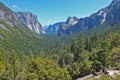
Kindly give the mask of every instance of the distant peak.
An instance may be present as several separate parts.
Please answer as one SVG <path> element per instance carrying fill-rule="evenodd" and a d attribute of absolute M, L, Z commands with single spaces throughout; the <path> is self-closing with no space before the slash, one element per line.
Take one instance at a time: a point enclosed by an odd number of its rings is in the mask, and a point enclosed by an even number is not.
<path fill-rule="evenodd" d="M 113 0 L 112 3 L 112 5 L 120 4 L 120 0 Z"/>
<path fill-rule="evenodd" d="M 1 1 L 0 4 L 3 4 Z"/>
<path fill-rule="evenodd" d="M 23 13 L 21 14 L 25 13 L 23 14 L 29 14 L 27 13 L 32 14 L 34 14 L 28 11 L 22 11 L 20 12 L 16 12 L 19 13 Z"/>
<path fill-rule="evenodd" d="M 73 19 L 77 21 L 78 21 L 78 18 L 74 16 L 74 17 L 69 16 L 67 19 L 67 21 Z"/>

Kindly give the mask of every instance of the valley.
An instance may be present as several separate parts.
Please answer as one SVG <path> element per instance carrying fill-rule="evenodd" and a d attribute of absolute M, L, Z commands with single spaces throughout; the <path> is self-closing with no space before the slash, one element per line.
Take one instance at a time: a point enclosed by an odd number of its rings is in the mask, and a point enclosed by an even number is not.
<path fill-rule="evenodd" d="M 36 15 L 28 11 L 16 12 L 7 7 L 4 3 L 0 2 L 0 80 L 80 80 L 90 80 L 88 79 L 95 80 L 120 80 L 120 74 L 116 74 L 109 75 L 110 71 L 114 72 L 115 70 L 120 71 L 120 0 L 113 0 L 110 5 L 89 16 L 84 18 L 70 17 L 64 22 L 56 22 L 56 23 L 52 25 L 48 25 L 45 29 L 43 27 L 39 21 Z"/>

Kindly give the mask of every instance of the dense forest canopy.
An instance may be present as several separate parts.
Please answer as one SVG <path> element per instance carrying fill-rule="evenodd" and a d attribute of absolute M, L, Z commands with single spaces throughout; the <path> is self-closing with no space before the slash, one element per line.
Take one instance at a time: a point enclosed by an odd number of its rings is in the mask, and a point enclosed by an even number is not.
<path fill-rule="evenodd" d="M 65 36 L 61 37 L 57 37 L 49 38 L 49 36 L 38 39 L 27 37 L 29 38 L 23 37 L 25 36 L 18 37 L 15 35 L 11 35 L 11 37 L 7 37 L 3 39 L 0 40 L 1 41 L 0 50 L 0 79 L 4 79 L 9 80 L 9 79 L 20 80 L 54 80 L 58 79 L 63 80 L 69 80 L 78 78 L 78 77 L 87 75 L 93 73 L 93 74 L 97 72 L 104 71 L 110 68 L 116 69 L 120 69 L 119 57 L 120 53 L 120 24 L 118 24 L 113 26 L 109 29 L 107 31 L 101 30 L 103 33 L 95 31 L 99 28 L 96 28 L 88 35 L 82 33 L 81 32 L 77 39 L 73 36 L 66 38 Z M 6 36 L 9 35 L 6 32 Z M 65 42 L 68 41 L 68 43 Z M 110 26 L 105 26 L 108 27 Z M 41 43 L 42 40 L 42 45 Z"/>

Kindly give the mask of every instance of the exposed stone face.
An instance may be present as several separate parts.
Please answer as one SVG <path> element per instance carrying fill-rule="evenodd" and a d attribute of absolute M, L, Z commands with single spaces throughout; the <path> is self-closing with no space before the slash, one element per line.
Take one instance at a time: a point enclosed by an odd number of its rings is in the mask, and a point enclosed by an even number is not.
<path fill-rule="evenodd" d="M 38 20 L 37 16 L 29 12 L 17 12 L 17 14 L 22 23 L 28 26 L 29 29 L 39 34 L 41 34 L 43 30 L 41 25 Z"/>
<path fill-rule="evenodd" d="M 79 19 L 75 17 L 68 17 L 67 22 L 66 20 L 67 25 L 72 26 L 76 24 L 77 24 Z"/>
<path fill-rule="evenodd" d="M 16 28 L 18 27 L 18 22 L 20 22 L 16 14 L 14 13 L 11 14 L 2 10 L 0 10 L 0 19 L 9 24 L 13 27 L 17 27 Z"/>
<path fill-rule="evenodd" d="M 80 18 L 78 21 L 77 18 L 73 17 L 68 17 L 67 21 L 62 23 L 58 23 L 60 24 L 56 26 L 56 24 L 55 24 L 51 26 L 51 24 L 48 28 L 48 31 L 47 32 L 51 31 L 50 30 L 51 28 L 53 34 L 55 30 L 56 35 L 57 34 L 62 35 L 62 34 L 69 35 L 72 33 L 73 35 L 73 33 L 77 33 L 79 32 L 87 29 L 87 30 L 91 29 L 95 27 L 103 24 L 106 23 L 110 25 L 113 25 L 120 22 L 120 0 L 113 0 L 111 4 L 108 6 L 89 16 L 90 17 Z M 57 33 L 56 30 L 53 29 L 57 29 Z"/>
<path fill-rule="evenodd" d="M 21 32 L 21 31 L 24 31 L 25 32 L 25 34 L 27 33 L 27 28 L 22 23 L 19 19 L 16 13 L 4 5 L 3 3 L 0 2 L 0 30 L 5 30 L 5 33 L 7 33 L 8 32 L 9 34 L 12 34 L 13 32 L 12 30 L 14 28 L 14 30 L 17 30 Z M 4 38 L 4 36 L 6 36 L 7 35 L 1 32 L 0 32 L 0 38 Z M 12 27 L 11 29 L 10 27 Z M 24 31 L 24 30 L 26 30 Z M 29 30 L 28 30 L 29 31 Z M 25 31 L 26 31 L 26 32 Z"/>
<path fill-rule="evenodd" d="M 4 29 L 5 30 L 10 32 L 10 30 L 4 25 L 0 24 L 0 28 Z"/>
<path fill-rule="evenodd" d="M 20 26 L 24 26 L 23 25 L 19 19 L 17 15 L 17 14 L 7 7 L 2 3 L 0 1 L 0 20 L 2 20 L 4 22 L 17 29 L 21 29 L 22 27 Z"/>
<path fill-rule="evenodd" d="M 63 32 L 66 34 L 75 33 L 81 31 L 85 29 L 89 29 L 88 30 L 93 28 L 94 27 L 98 26 L 105 23 L 112 25 L 113 25 L 120 22 L 120 0 L 113 0 L 111 4 L 109 6 L 102 9 L 88 17 L 84 18 L 80 18 L 77 24 L 74 25 L 68 28 Z"/>
<path fill-rule="evenodd" d="M 12 36 L 12 34 L 16 34 L 16 33 L 25 35 L 30 36 L 36 36 L 38 35 L 34 33 L 25 25 L 27 24 L 23 24 L 27 22 L 23 21 L 23 23 L 18 16 L 18 14 L 7 7 L 2 3 L 0 1 L 0 29 L 2 32 L 2 29 L 5 33 L 5 34 L 1 32 L 0 32 L 0 38 L 4 38 L 2 37 L 7 36 L 5 35 L 10 33 Z M 30 26 L 33 24 L 35 24 L 35 29 L 33 25 L 34 31 L 35 31 L 39 33 L 40 33 L 40 31 L 42 28 L 39 29 L 37 26 L 42 26 L 38 23 L 36 22 L 38 21 L 37 18 L 38 17 L 34 15 L 32 16 L 32 14 L 28 14 L 31 16 L 37 20 L 34 20 L 31 19 L 31 20 L 30 24 L 31 22 Z M 29 17 L 28 18 L 29 20 Z"/>
<path fill-rule="evenodd" d="M 67 22 L 59 22 L 52 25 L 49 25 L 45 32 L 47 33 L 45 34 L 50 34 L 53 35 L 51 34 L 56 35 L 60 33 L 61 33 L 61 29 L 63 31 L 72 26 L 76 24 L 77 24 L 79 19 L 75 17 L 68 17 L 66 21 Z"/>

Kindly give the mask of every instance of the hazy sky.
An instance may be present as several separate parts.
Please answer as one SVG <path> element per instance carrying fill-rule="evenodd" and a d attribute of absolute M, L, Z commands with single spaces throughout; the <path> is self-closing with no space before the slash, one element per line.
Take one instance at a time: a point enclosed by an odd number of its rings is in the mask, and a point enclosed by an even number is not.
<path fill-rule="evenodd" d="M 18 12 L 19 11 L 29 11 L 37 15 L 39 20 L 42 25 L 46 25 L 51 23 L 52 24 L 56 22 L 63 21 L 65 21 L 66 20 L 68 16 L 75 16 L 79 18 L 84 18 L 82 17 L 90 16 L 90 14 L 91 14 L 98 11 L 98 10 L 107 6 L 113 1 L 111 0 L 0 0 L 2 2 L 6 5 L 13 10 Z"/>

